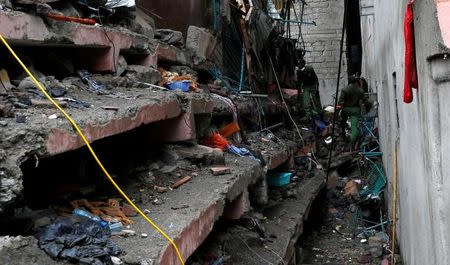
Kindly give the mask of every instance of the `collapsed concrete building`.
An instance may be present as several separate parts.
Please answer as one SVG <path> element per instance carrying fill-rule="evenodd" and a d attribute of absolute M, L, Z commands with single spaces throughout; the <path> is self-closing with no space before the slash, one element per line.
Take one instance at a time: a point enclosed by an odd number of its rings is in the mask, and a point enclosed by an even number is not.
<path fill-rule="evenodd" d="M 82 138 L 26 74 L 6 48 L 0 44 L 0 145 L 0 264 L 65 264 L 72 262 L 87 264 L 196 264 L 229 260 L 230 264 L 303 264 L 303 235 L 318 199 L 326 192 L 328 214 L 339 221 L 345 212 L 353 217 L 363 219 L 376 212 L 376 227 L 384 229 L 393 223 L 381 204 L 386 175 L 388 179 L 386 198 L 390 202 L 393 197 L 393 151 L 398 145 L 399 199 L 399 245 L 406 264 L 447 264 L 445 193 L 445 106 L 442 102 L 445 95 L 447 46 L 445 28 L 446 1 L 423 1 L 414 5 L 417 58 L 420 88 L 435 87 L 439 93 L 426 89 L 417 90 L 412 105 L 402 105 L 399 99 L 403 76 L 403 14 L 408 0 L 398 2 L 361 0 L 336 1 L 328 0 L 294 1 L 140 1 L 135 5 L 122 0 L 122 6 L 109 7 L 107 3 L 17 0 L 0 2 L 0 33 L 47 90 L 78 124 L 112 177 L 139 208 L 173 240 L 174 245 L 151 227 L 111 185 L 92 157 Z M 370 129 L 369 153 L 378 157 L 368 157 L 365 149 L 357 153 L 344 152 L 345 140 L 332 133 L 336 83 L 344 88 L 348 76 L 361 74 L 368 82 L 368 94 L 379 101 L 379 119 Z M 110 239 L 122 252 L 103 253 L 97 257 L 79 257 L 68 251 L 43 251 L 48 246 L 35 238 L 62 217 L 73 216 L 73 211 L 80 208 L 101 217 L 104 223 L 124 225 Z M 362 243 L 369 238 L 368 253 L 347 263 L 386 262 L 390 238 L 379 240 L 371 226 L 364 223 L 361 242 L 354 231 L 344 235 L 339 225 L 331 232 Z M 315 70 L 321 101 L 320 119 L 312 120 L 305 108 L 299 72 L 306 68 L 302 61 Z M 379 172 L 376 192 L 365 193 L 372 182 L 365 177 L 364 161 L 381 163 L 381 154 L 386 174 Z M 267 183 L 270 175 L 290 172 L 290 183 L 281 188 Z M 361 202 L 370 202 L 369 209 L 356 209 Z M 206 250 L 221 255 L 212 257 L 199 254 Z M 237 224 L 247 230 L 228 228 Z M 361 174 L 351 174 L 357 167 Z M 178 247 L 182 262 L 173 245 Z M 377 145 L 379 132 L 381 148 Z M 428 243 L 420 248 L 422 240 Z"/>
<path fill-rule="evenodd" d="M 178 1 L 176 6 L 184 10 L 167 9 L 165 1 L 139 3 L 137 9 L 122 6 L 110 8 L 99 3 L 58 1 L 3 1 L 0 6 L 0 33 L 45 89 L 78 125 L 114 179 L 132 199 L 176 244 L 184 261 L 191 256 L 209 234 L 218 220 L 238 219 L 254 205 L 264 204 L 267 196 L 266 171 L 290 170 L 299 151 L 307 158 L 313 145 L 311 133 L 305 130 L 299 135 L 286 130 L 278 137 L 269 131 L 281 126 L 293 128 L 278 92 L 267 95 L 265 85 L 281 82 L 287 89 L 294 85 L 294 65 L 283 68 L 282 62 L 266 56 L 272 49 L 270 39 L 281 38 L 282 33 L 273 33 L 274 25 L 262 1 L 221 1 L 202 10 L 189 8 L 202 6 L 199 1 Z M 1 47 L 2 82 L 0 171 L 1 175 L 0 202 L 2 225 L 1 264 L 56 264 L 75 261 L 87 264 L 111 264 L 109 258 L 103 260 L 105 253 L 94 257 L 78 252 L 43 252 L 48 244 L 29 236 L 39 232 L 42 240 L 42 228 L 65 224 L 53 222 L 57 216 L 72 216 L 72 210 L 83 209 L 101 216 L 100 211 L 109 211 L 101 222 L 130 225 L 133 232 L 124 228 L 113 241 L 123 251 L 119 261 L 128 264 L 181 264 L 171 244 L 142 218 L 130 218 L 137 215 L 130 205 L 121 200 L 91 157 L 83 139 L 20 66 L 6 47 Z M 319 170 L 300 187 L 292 183 L 293 193 L 301 188 L 303 196 L 293 201 L 301 208 L 290 216 L 281 215 L 271 220 L 274 230 L 278 220 L 290 220 L 286 234 L 273 244 L 283 246 L 276 251 L 288 262 L 295 255 L 294 244 L 301 233 L 302 222 L 307 218 L 310 206 L 324 184 L 324 173 Z M 239 156 L 214 148 L 215 144 L 202 145 L 209 134 L 216 131 L 227 134 L 223 127 L 231 122 L 240 132 L 234 137 L 243 147 L 232 146 Z M 187 90 L 171 90 L 164 80 L 175 76 L 188 83 Z M 179 18 L 164 25 L 160 16 Z M 275 77 L 283 71 L 291 71 L 283 77 Z M 118 215 L 111 220 L 114 210 Z"/>

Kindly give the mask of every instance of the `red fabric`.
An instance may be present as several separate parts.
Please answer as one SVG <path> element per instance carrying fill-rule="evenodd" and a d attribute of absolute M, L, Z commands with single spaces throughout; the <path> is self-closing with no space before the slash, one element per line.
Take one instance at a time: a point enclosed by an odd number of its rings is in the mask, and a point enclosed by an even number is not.
<path fill-rule="evenodd" d="M 405 45 L 405 66 L 404 89 L 404 94 L 403 99 L 405 103 L 411 103 L 413 99 L 413 93 L 412 88 L 418 88 L 418 80 L 415 56 L 414 28 L 414 19 L 412 6 L 415 0 L 411 0 L 407 7 L 405 15 L 404 25 Z"/>
<path fill-rule="evenodd" d="M 228 148 L 229 143 L 227 139 L 218 133 L 213 133 L 208 136 L 204 138 L 202 144 L 214 148 L 219 148 L 222 150 L 226 150 L 227 146 Z"/>

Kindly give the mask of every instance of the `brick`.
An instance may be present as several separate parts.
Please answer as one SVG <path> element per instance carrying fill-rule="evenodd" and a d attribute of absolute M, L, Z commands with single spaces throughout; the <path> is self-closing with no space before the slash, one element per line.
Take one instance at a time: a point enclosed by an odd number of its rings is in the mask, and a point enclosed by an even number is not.
<path fill-rule="evenodd" d="M 211 167 L 210 169 L 211 173 L 215 176 L 221 175 L 228 174 L 231 172 L 229 167 Z"/>
<path fill-rule="evenodd" d="M 172 188 L 175 188 L 176 189 L 180 187 L 185 184 L 191 180 L 192 180 L 192 177 L 190 176 L 186 176 L 184 177 L 179 179 L 173 184 Z"/>

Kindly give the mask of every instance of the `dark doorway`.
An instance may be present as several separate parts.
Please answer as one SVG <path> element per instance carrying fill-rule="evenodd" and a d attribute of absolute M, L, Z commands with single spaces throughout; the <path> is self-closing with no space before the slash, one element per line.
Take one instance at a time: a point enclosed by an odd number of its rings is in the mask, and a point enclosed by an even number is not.
<path fill-rule="evenodd" d="M 346 25 L 347 39 L 347 51 L 346 49 L 347 56 L 348 74 L 353 75 L 361 72 L 362 45 L 361 44 L 361 36 L 360 15 L 359 0 L 348 0 L 348 16 Z"/>

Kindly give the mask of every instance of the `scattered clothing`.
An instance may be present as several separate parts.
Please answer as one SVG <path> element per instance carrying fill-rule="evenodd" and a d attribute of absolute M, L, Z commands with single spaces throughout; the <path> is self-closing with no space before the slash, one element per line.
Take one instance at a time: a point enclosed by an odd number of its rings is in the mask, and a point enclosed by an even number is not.
<path fill-rule="evenodd" d="M 58 219 L 53 223 L 45 227 L 43 231 L 38 236 L 38 246 L 54 259 L 64 259 L 73 262 L 78 262 L 82 264 L 103 265 L 107 265 L 112 264 L 111 256 L 117 256 L 121 254 L 119 247 L 110 240 L 110 232 L 108 228 L 103 228 L 97 223 L 85 217 L 63 217 Z"/>
<path fill-rule="evenodd" d="M 99 82 L 96 81 L 92 79 L 92 74 L 90 73 L 86 70 L 79 70 L 77 72 L 80 77 L 82 82 L 88 86 L 90 91 L 96 92 L 100 94 L 106 94 L 107 92 L 105 91 L 106 87 L 103 83 Z"/>
<path fill-rule="evenodd" d="M 227 149 L 229 153 L 232 153 L 237 155 L 241 157 L 247 156 L 251 158 L 260 162 L 262 162 L 254 156 L 248 149 L 244 148 L 240 148 L 235 146 L 231 144 L 229 144 Z"/>

